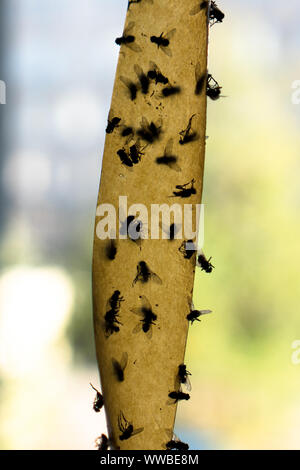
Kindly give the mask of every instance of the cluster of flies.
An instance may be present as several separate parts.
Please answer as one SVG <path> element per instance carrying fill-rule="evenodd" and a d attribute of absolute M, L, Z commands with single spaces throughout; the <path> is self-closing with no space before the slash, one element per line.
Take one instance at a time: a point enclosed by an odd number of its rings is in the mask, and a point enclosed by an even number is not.
<path fill-rule="evenodd" d="M 121 127 L 121 136 L 125 138 L 125 145 L 117 151 L 120 162 L 127 167 L 131 168 L 140 162 L 146 147 L 159 139 L 162 133 L 162 122 L 156 123 L 152 121 L 149 123 L 145 117 L 142 118 L 139 129 L 135 130 L 130 126 L 120 125 L 121 118 L 114 115 L 109 116 L 106 131 L 110 135 L 116 128 Z M 135 101 L 139 91 L 146 96 L 149 92 L 151 83 L 164 85 L 160 94 L 161 98 L 167 98 L 178 94 L 182 91 L 180 86 L 172 85 L 169 80 L 161 71 L 155 63 L 151 61 L 149 65 L 149 69 L 145 72 L 138 63 L 134 65 L 134 70 L 138 80 L 137 82 L 123 76 L 120 79 L 127 89 L 128 95 L 131 100 Z M 200 63 L 197 63 L 195 69 L 195 94 L 200 95 L 206 86 L 206 93 L 209 98 L 213 100 L 218 100 L 221 96 L 221 87 L 211 74 L 201 70 Z M 205 1 L 199 3 L 190 11 L 190 15 L 194 15 L 207 8 L 210 25 L 223 21 L 224 15 L 214 2 L 210 2 Z M 123 35 L 115 40 L 117 45 L 123 45 L 135 52 L 141 52 L 141 48 L 136 42 L 136 37 L 132 34 L 135 24 L 132 20 L 124 30 Z M 163 31 L 160 35 L 151 35 L 149 41 L 168 56 L 172 56 L 170 45 L 170 41 L 177 31 L 173 29 L 164 35 Z M 157 165 L 165 165 L 176 171 L 181 171 L 178 162 L 178 157 L 172 153 L 170 140 L 166 147 L 163 155 L 159 156 L 155 160 Z M 198 138 L 197 133 L 192 130 L 192 121 L 195 115 L 192 115 L 186 128 L 179 132 L 180 138 L 178 143 L 182 145 L 192 142 Z M 140 1 L 131 1 L 129 6 L 135 3 L 140 3 Z M 140 139 L 147 143 L 141 147 Z M 136 132 L 137 137 L 136 141 L 132 141 Z M 185 190 L 182 194 L 186 194 Z"/>
<path fill-rule="evenodd" d="M 118 416 L 118 427 L 120 433 L 118 437 L 120 441 L 126 440 L 144 431 L 144 427 L 134 428 L 133 423 L 127 419 L 121 410 Z M 175 384 L 177 388 L 183 385 L 190 391 L 191 387 L 190 381 L 188 376 L 192 374 L 187 370 L 185 364 L 179 364 L 178 370 L 175 381 Z M 175 434 L 174 434 L 170 440 L 164 444 L 166 450 L 189 450 L 189 445 L 179 440 Z M 95 442 L 96 446 L 99 451 L 108 451 L 111 443 L 108 437 L 104 434 L 103 434 L 97 438 Z M 91 384 L 90 384 L 96 394 L 93 404 L 94 411 L 98 413 L 102 408 L 104 404 L 103 395 Z M 184 393 L 180 390 L 176 391 L 170 392 L 168 397 L 172 399 L 172 403 L 176 403 L 180 400 L 186 399 L 187 401 L 190 397 L 188 393 Z"/>
<path fill-rule="evenodd" d="M 162 122 L 157 123 L 149 122 L 143 117 L 139 128 L 135 131 L 131 126 L 121 125 L 121 117 L 109 116 L 106 132 L 110 134 L 120 127 L 122 137 L 132 140 L 136 132 L 138 140 L 126 150 L 123 146 L 117 153 L 123 165 L 130 167 L 139 162 L 147 145 L 159 139 L 162 132 Z M 133 67 L 140 83 L 135 83 L 124 77 L 120 78 L 128 89 L 131 100 L 135 100 L 139 91 L 146 95 L 149 91 L 150 83 L 161 84 L 165 86 L 162 90 L 162 96 L 167 97 L 180 93 L 181 87 L 170 85 L 168 77 L 164 76 L 156 64 L 150 61 L 150 68 L 146 74 L 138 64 Z M 140 299 L 140 305 L 131 309 L 131 312 L 139 316 L 139 321 L 133 330 L 134 334 L 142 332 L 151 340 L 152 334 L 152 329 L 156 324 L 157 316 L 146 296 L 142 295 Z M 107 309 L 104 319 L 104 329 L 106 338 L 119 332 L 122 325 L 119 314 L 124 299 L 119 290 L 115 290 L 107 303 Z M 199 62 L 195 69 L 195 94 L 200 95 L 206 85 L 206 95 L 213 100 L 217 100 L 221 95 L 221 88 L 211 74 L 202 73 Z M 190 374 L 185 364 L 179 364 L 175 382 L 175 390 L 170 392 L 168 396 L 172 404 L 182 400 L 189 400 L 191 395 L 181 390 L 184 385 L 188 391 L 192 390 L 189 378 Z M 224 14 L 214 1 L 201 1 L 189 13 L 193 16 L 208 8 L 208 19 L 211 26 L 216 23 L 223 22 Z M 145 261 L 140 261 L 137 266 L 137 270 L 132 286 L 139 282 L 144 285 L 150 281 L 162 284 L 160 277 L 152 271 Z M 126 440 L 137 434 L 142 432 L 144 428 L 135 429 L 132 423 L 127 419 L 121 410 L 118 417 L 119 437 L 120 441 Z M 163 155 L 156 158 L 156 164 L 165 165 L 180 172 L 177 162 L 177 157 L 172 153 L 173 139 L 169 139 Z M 149 40 L 171 58 L 170 42 L 177 29 L 173 29 L 167 34 L 162 33 L 158 36 L 152 35 Z M 135 36 L 131 33 L 134 27 L 134 22 L 130 22 L 124 31 L 123 36 L 116 39 L 116 44 L 126 46 L 135 52 L 141 52 L 141 48 L 135 43 Z M 125 377 L 125 371 L 128 361 L 128 355 L 125 351 L 119 361 L 112 357 L 112 369 L 117 381 L 123 382 Z M 195 180 L 193 179 L 187 183 L 178 185 L 170 197 L 187 198 L 196 193 Z M 179 132 L 179 144 L 184 145 L 197 139 L 197 134 L 192 128 L 193 114 L 190 118 L 186 128 Z M 136 221 L 134 216 L 128 216 L 120 228 L 120 232 L 130 234 L 130 227 L 134 227 L 135 234 L 141 232 L 142 226 L 140 221 Z M 197 249 L 192 240 L 185 240 L 179 248 L 185 259 L 191 259 L 197 253 Z M 188 298 L 189 312 L 185 318 L 192 324 L 203 315 L 211 313 L 211 310 L 195 310 L 192 301 Z M 185 450 L 189 448 L 188 444 L 182 442 L 173 434 L 171 438 L 165 445 L 166 449 Z M 201 252 L 197 257 L 197 265 L 207 273 L 211 273 L 214 267 L 211 262 L 211 258 L 207 259 Z M 93 404 L 94 412 L 99 412 L 104 404 L 103 395 L 90 383 L 96 394 Z M 108 450 L 111 443 L 106 435 L 102 434 L 96 441 L 96 447 L 101 451 Z M 112 240 L 106 252 L 108 258 L 112 260 L 116 257 L 116 246 Z M 170 240 L 175 239 L 176 227 L 172 223 L 169 229 Z M 128 10 L 132 4 L 142 3 L 143 0 L 128 0 Z M 147 142 L 146 146 L 141 147 L 139 138 Z M 148 2 L 153 4 L 153 0 L 144 0 Z M 130 236 L 133 241 L 137 240 Z"/>

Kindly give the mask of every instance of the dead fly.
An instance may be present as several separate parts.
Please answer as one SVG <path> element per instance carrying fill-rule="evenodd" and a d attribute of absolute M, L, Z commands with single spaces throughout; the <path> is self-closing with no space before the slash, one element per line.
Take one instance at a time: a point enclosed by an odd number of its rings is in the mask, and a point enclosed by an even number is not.
<path fill-rule="evenodd" d="M 122 325 L 122 323 L 118 320 L 120 307 L 121 307 L 121 302 L 125 300 L 121 295 L 120 290 L 115 290 L 113 294 L 106 304 L 108 309 L 104 317 L 105 321 L 105 331 L 107 337 L 114 333 L 118 333 L 120 329 L 118 325 Z"/>
<path fill-rule="evenodd" d="M 202 92 L 204 88 L 207 76 L 207 71 L 203 72 L 201 66 L 200 62 L 199 61 L 196 65 L 195 70 L 195 83 L 196 81 L 195 90 L 195 95 L 200 95 Z"/>
<path fill-rule="evenodd" d="M 225 16 L 225 15 L 218 7 L 215 1 L 211 1 L 209 12 L 210 27 L 216 23 L 221 23 L 223 20 Z"/>
<path fill-rule="evenodd" d="M 109 447 L 109 441 L 108 437 L 104 434 L 100 435 L 95 441 L 95 445 L 97 449 L 97 450 L 102 451 L 107 451 Z"/>
<path fill-rule="evenodd" d="M 124 371 L 127 365 L 128 361 L 128 356 L 127 352 L 124 352 L 122 355 L 121 361 L 119 362 L 114 358 L 112 358 L 112 363 L 113 369 L 117 379 L 119 382 L 123 382 L 124 380 Z"/>
<path fill-rule="evenodd" d="M 151 69 L 149 70 L 147 75 L 149 79 L 154 80 L 156 85 L 157 84 L 160 83 L 165 85 L 169 82 L 168 78 L 163 75 L 158 67 L 155 63 L 150 61 L 150 65 Z"/>
<path fill-rule="evenodd" d="M 197 14 L 201 11 L 205 9 L 208 5 L 209 2 L 207 1 L 201 1 L 203 2 L 198 2 L 196 6 L 194 6 L 190 12 L 190 15 L 193 16 Z"/>
<path fill-rule="evenodd" d="M 119 127 L 119 124 L 121 120 L 121 118 L 117 117 L 111 117 L 111 116 L 113 113 L 113 111 L 111 110 L 108 117 L 108 121 L 106 129 L 106 133 L 109 134 L 111 134 L 115 129 L 115 128 Z"/>
<path fill-rule="evenodd" d="M 193 240 L 187 240 L 183 241 L 179 248 L 179 251 L 183 254 L 185 259 L 191 259 L 193 255 L 197 252 L 197 248 L 193 241 Z"/>
<path fill-rule="evenodd" d="M 120 76 L 120 79 L 127 88 L 129 93 L 130 98 L 133 102 L 135 100 L 137 96 L 138 88 L 136 84 L 126 77 Z"/>
<path fill-rule="evenodd" d="M 118 155 L 122 164 L 128 167 L 133 167 L 133 163 L 129 154 L 129 153 L 126 152 L 125 148 L 124 148 L 117 150 L 117 155 Z"/>
<path fill-rule="evenodd" d="M 176 189 L 180 190 L 178 191 L 173 191 L 173 195 L 168 197 L 176 197 L 187 198 L 194 194 L 196 194 L 196 190 L 194 187 L 195 180 L 193 178 L 191 181 L 183 185 L 176 185 Z"/>
<path fill-rule="evenodd" d="M 212 311 L 210 310 L 195 310 L 192 302 L 191 299 L 188 299 L 189 306 L 190 310 L 189 314 L 186 316 L 187 320 L 191 322 L 192 325 L 194 322 L 195 321 L 199 321 L 200 323 L 199 317 L 203 315 L 212 313 Z"/>
<path fill-rule="evenodd" d="M 117 252 L 117 250 L 116 241 L 112 239 L 108 241 L 105 249 L 106 257 L 110 260 L 114 260 L 116 256 Z"/>
<path fill-rule="evenodd" d="M 175 86 L 169 85 L 168 86 L 162 89 L 162 96 L 166 98 L 167 97 L 174 96 L 172 95 L 179 94 L 181 92 L 181 88 L 179 86 Z"/>
<path fill-rule="evenodd" d="M 168 433 L 171 439 L 165 444 L 167 450 L 187 450 L 189 449 L 189 445 L 181 441 L 180 440 L 171 430 L 170 434 L 168 430 Z"/>
<path fill-rule="evenodd" d="M 148 76 L 144 73 L 142 69 L 139 65 L 135 64 L 134 67 L 135 72 L 139 80 L 141 86 L 141 90 L 143 94 L 147 94 L 149 90 L 150 81 Z"/>
<path fill-rule="evenodd" d="M 135 334 L 142 330 L 150 340 L 152 336 L 152 325 L 155 325 L 155 321 L 157 320 L 157 315 L 152 311 L 152 307 L 148 299 L 144 296 L 140 296 L 142 303 L 142 307 L 130 309 L 133 313 L 142 317 L 138 325 L 133 329 L 133 333 Z"/>
<path fill-rule="evenodd" d="M 130 146 L 129 151 L 130 157 L 133 164 L 136 164 L 140 162 L 141 158 L 144 154 L 143 151 L 146 147 L 145 145 L 142 149 L 140 146 L 139 142 L 136 142 L 136 143 Z"/>
<path fill-rule="evenodd" d="M 189 392 L 191 389 L 191 384 L 188 376 L 192 374 L 188 371 L 187 372 L 186 365 L 184 364 L 180 364 L 178 368 L 178 379 L 180 384 L 184 384 Z"/>
<path fill-rule="evenodd" d="M 181 170 L 181 169 L 177 163 L 178 157 L 172 154 L 173 143 L 173 139 L 169 139 L 166 146 L 164 151 L 164 155 L 156 158 L 156 163 L 159 165 L 165 165 L 174 170 L 178 172 L 182 171 Z"/>
<path fill-rule="evenodd" d="M 180 132 L 179 133 L 180 137 L 179 144 L 184 145 L 186 144 L 194 141 L 197 140 L 197 132 L 193 131 L 192 130 L 192 121 L 195 115 L 194 113 L 190 118 L 188 124 L 186 128 Z"/>
<path fill-rule="evenodd" d="M 168 394 L 169 398 L 170 398 L 175 401 L 171 402 L 174 404 L 178 402 L 179 401 L 184 400 L 188 400 L 190 399 L 190 395 L 181 391 L 173 391 Z"/>
<path fill-rule="evenodd" d="M 213 78 L 211 74 L 208 74 L 207 79 L 207 84 L 206 95 L 213 100 L 217 100 L 219 99 L 221 95 L 221 91 L 222 87 L 220 87 L 217 81 Z"/>
<path fill-rule="evenodd" d="M 129 34 L 132 30 L 135 25 L 135 23 L 134 22 L 130 22 L 126 28 L 124 29 L 123 36 L 116 39 L 115 42 L 118 46 L 124 45 L 128 47 L 135 52 L 140 52 L 141 50 L 140 46 L 139 46 L 133 42 L 135 42 L 135 36 Z"/>
<path fill-rule="evenodd" d="M 140 129 L 138 129 L 137 133 L 139 137 L 140 137 L 144 140 L 149 143 L 153 143 L 154 141 L 159 140 L 162 131 L 161 129 L 162 125 L 162 121 L 160 120 L 156 125 L 152 120 L 150 124 L 149 123 L 145 117 L 142 117 L 141 125 Z"/>
<path fill-rule="evenodd" d="M 159 36 L 154 36 L 154 35 L 150 37 L 150 41 L 155 44 L 156 44 L 158 48 L 162 48 L 161 49 L 164 53 L 170 57 L 172 56 L 172 52 L 169 48 L 170 40 L 174 35 L 177 29 L 173 29 L 164 36 L 162 32 Z"/>
<path fill-rule="evenodd" d="M 137 274 L 132 284 L 133 285 L 138 281 L 144 284 L 145 283 L 149 282 L 150 280 L 158 284 L 162 284 L 162 282 L 158 275 L 151 271 L 145 261 L 140 261 L 137 266 Z"/>
<path fill-rule="evenodd" d="M 142 235 L 143 225 L 142 221 L 138 220 L 135 219 L 135 216 L 131 215 L 129 215 L 126 220 L 122 222 L 120 221 L 121 225 L 119 229 L 119 233 L 124 236 L 124 235 L 128 236 L 131 240 L 136 242 L 140 239 Z"/>
<path fill-rule="evenodd" d="M 198 264 L 201 268 L 201 270 L 206 272 L 207 273 L 211 273 L 213 269 L 214 268 L 215 268 L 210 261 L 213 258 L 211 257 L 207 260 L 204 254 L 203 253 L 198 256 L 197 261 Z"/>
<path fill-rule="evenodd" d="M 164 224 L 162 223 L 160 226 L 167 235 L 167 239 L 171 241 L 174 241 L 181 227 L 181 225 L 173 223 L 168 227 Z M 181 238 L 181 234 L 180 236 L 177 238 Z"/>
<path fill-rule="evenodd" d="M 96 396 L 93 403 L 93 408 L 95 412 L 100 412 L 104 404 L 104 400 L 102 394 L 90 383 L 91 386 L 96 393 Z"/>
<path fill-rule="evenodd" d="M 121 127 L 121 137 L 130 137 L 128 136 L 133 137 L 134 135 L 134 130 L 133 128 L 129 126 L 124 125 L 122 126 Z"/>
<path fill-rule="evenodd" d="M 128 421 L 127 420 L 121 410 L 119 417 L 118 418 L 118 425 L 119 429 L 122 434 L 118 437 L 121 441 L 126 440 L 137 434 L 142 432 L 145 428 L 141 428 L 134 430 L 133 424 Z"/>

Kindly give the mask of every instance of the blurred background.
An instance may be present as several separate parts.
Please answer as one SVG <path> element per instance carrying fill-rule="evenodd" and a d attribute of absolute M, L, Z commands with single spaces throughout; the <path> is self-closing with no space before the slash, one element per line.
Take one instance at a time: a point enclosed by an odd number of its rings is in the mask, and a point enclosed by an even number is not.
<path fill-rule="evenodd" d="M 114 39 L 122 31 L 128 0 L 2 0 L 0 8 L 0 77 L 7 85 L 5 105 L 0 104 L 0 260 L 0 449 L 93 449 L 95 438 L 105 430 L 104 414 L 96 415 L 92 409 L 94 394 L 88 383 L 99 384 L 93 341 L 91 300 L 91 264 L 94 220 L 106 124 L 118 55 Z M 227 14 L 224 23 L 214 26 L 210 32 L 209 70 L 223 87 L 223 100 L 208 103 L 207 152 L 203 201 L 205 205 L 205 251 L 216 267 L 212 275 L 197 272 L 194 301 L 197 308 L 211 308 L 215 313 L 190 329 L 186 362 L 192 374 L 192 399 L 178 410 L 176 434 L 195 449 L 300 449 L 300 364 L 292 360 L 294 341 L 300 339 L 299 291 L 300 187 L 300 105 L 292 104 L 293 82 L 300 79 L 299 58 L 300 45 L 299 4 L 296 0 L 222 0 L 217 4 Z"/>

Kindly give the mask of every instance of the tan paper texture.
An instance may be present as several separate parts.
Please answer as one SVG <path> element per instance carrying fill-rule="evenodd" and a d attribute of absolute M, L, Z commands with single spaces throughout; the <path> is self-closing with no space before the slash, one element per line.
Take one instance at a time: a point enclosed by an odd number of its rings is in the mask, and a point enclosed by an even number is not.
<path fill-rule="evenodd" d="M 119 125 L 106 136 L 98 204 L 112 204 L 117 210 L 120 196 L 128 196 L 127 205 L 143 203 L 151 214 L 151 204 L 196 204 L 201 202 L 205 144 L 206 112 L 206 97 L 205 88 L 197 95 L 195 91 L 197 73 L 205 74 L 207 69 L 207 6 L 200 8 L 201 3 L 194 0 L 142 0 L 131 4 L 127 14 L 125 26 L 130 26 L 128 33 L 136 38 L 132 44 L 121 46 L 112 99 L 110 118 L 117 117 L 121 118 Z M 188 298 L 192 296 L 195 266 L 195 256 L 192 261 L 185 258 L 179 250 L 182 240 L 143 240 L 137 243 L 129 239 L 116 241 L 117 253 L 112 261 L 106 255 L 108 240 L 100 240 L 95 232 L 93 263 L 93 292 L 95 339 L 103 393 L 110 437 L 114 448 L 129 450 L 164 450 L 166 442 L 170 440 L 175 420 L 176 404 L 170 404 L 169 393 L 174 391 L 179 364 L 183 363 L 188 329 L 186 316 L 189 312 Z M 146 75 L 152 66 L 156 64 L 161 73 L 169 79 L 169 86 L 151 80 L 147 95 L 138 89 L 136 98 L 132 100 L 127 85 L 127 79 L 139 84 L 137 73 L 141 68 Z M 109 310 L 108 301 L 117 289 L 124 300 L 119 303 L 118 330 L 107 337 L 105 330 L 105 314 Z M 135 312 L 143 305 L 140 296 L 145 296 L 157 316 L 150 339 L 144 331 L 135 332 L 142 319 Z M 150 143 L 137 136 L 143 117 L 161 127 L 160 139 Z M 122 163 L 117 153 L 121 149 L 128 150 L 135 142 L 139 142 L 143 153 L 138 163 L 129 168 Z M 140 261 L 145 261 L 149 267 L 162 280 L 161 285 L 154 277 L 147 282 L 133 282 L 137 274 L 137 266 Z M 172 154 L 178 157 L 176 169 L 156 164 L 156 158 L 163 155 L 171 138 L 173 142 Z M 118 422 L 121 412 L 135 430 L 143 427 L 143 431 L 124 440 L 120 440 L 121 432 Z M 185 199 L 178 197 L 170 198 L 178 185 L 186 184 L 194 178 L 196 193 Z M 197 133 L 197 139 L 184 145 L 179 144 L 180 132 L 186 129 L 192 116 L 192 130 Z M 123 381 L 118 381 L 113 365 L 113 358 L 119 362 L 128 355 Z M 159 47 L 149 39 L 153 36 L 165 36 L 173 29 L 167 48 Z M 165 98 L 162 93 L 163 88 L 171 86 L 180 87 L 180 93 Z M 123 126 L 131 126 L 135 132 L 133 136 L 122 137 Z M 96 229 L 101 217 L 96 216 Z M 150 220 L 147 229 L 150 233 Z"/>

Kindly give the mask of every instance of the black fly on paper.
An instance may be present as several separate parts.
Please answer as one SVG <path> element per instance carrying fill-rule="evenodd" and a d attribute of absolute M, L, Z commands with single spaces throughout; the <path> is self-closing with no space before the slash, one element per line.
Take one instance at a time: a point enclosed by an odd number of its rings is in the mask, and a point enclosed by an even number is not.
<path fill-rule="evenodd" d="M 129 237 L 132 241 L 137 242 L 141 239 L 142 235 L 143 225 L 142 221 L 136 219 L 134 215 L 129 215 L 124 221 L 120 221 L 120 223 L 119 234 L 125 236 L 125 235 Z"/>
<path fill-rule="evenodd" d="M 149 90 L 150 82 L 149 76 L 145 74 L 143 70 L 139 65 L 135 64 L 134 67 L 134 69 L 140 83 L 141 88 L 141 92 L 144 94 L 147 94 Z"/>
<path fill-rule="evenodd" d="M 137 273 L 135 278 L 133 281 L 133 285 L 138 282 L 140 282 L 143 284 L 149 282 L 150 280 L 158 284 L 162 284 L 162 282 L 158 275 L 151 271 L 151 269 L 150 269 L 145 261 L 140 261 L 137 266 Z"/>
<path fill-rule="evenodd" d="M 124 45 L 129 48 L 135 52 L 140 52 L 141 50 L 140 46 L 138 46 L 135 42 L 135 36 L 134 36 L 130 33 L 135 25 L 135 23 L 134 22 L 130 22 L 126 28 L 125 28 L 122 36 L 117 38 L 116 37 L 115 43 L 120 46 Z"/>
<path fill-rule="evenodd" d="M 167 144 L 165 148 L 163 156 L 160 156 L 156 158 L 156 164 L 159 165 L 165 165 L 174 170 L 178 172 L 182 171 L 177 162 L 178 158 L 176 155 L 174 155 L 172 151 L 173 147 L 173 140 L 171 137 L 167 143 Z"/>
<path fill-rule="evenodd" d="M 190 118 L 187 126 L 185 129 L 179 132 L 180 137 L 179 144 L 184 145 L 191 142 L 195 141 L 198 137 L 197 132 L 193 131 L 192 128 L 192 121 L 195 115 L 194 113 Z"/>
<path fill-rule="evenodd" d="M 124 149 L 126 148 L 122 148 L 117 151 L 117 155 L 118 155 L 122 164 L 128 167 L 133 167 L 133 163 L 131 159 L 130 154 Z"/>
<path fill-rule="evenodd" d="M 104 318 L 105 322 L 105 332 L 107 337 L 115 333 L 119 332 L 120 328 L 119 325 L 123 324 L 118 320 L 119 316 L 119 312 L 121 304 L 124 300 L 119 290 L 115 290 L 113 294 L 110 298 L 107 303 L 107 311 Z"/>
<path fill-rule="evenodd" d="M 159 68 L 155 63 L 150 61 L 150 71 L 149 69 L 147 76 L 148 74 L 149 79 L 154 80 L 156 85 L 157 84 L 160 83 L 165 85 L 169 82 L 168 78 L 164 76 L 161 72 Z"/>
<path fill-rule="evenodd" d="M 133 164 L 136 164 L 140 162 L 141 158 L 144 155 L 143 150 L 147 147 L 145 146 L 141 148 L 139 141 L 136 142 L 136 143 L 130 146 L 129 151 L 130 157 Z"/>
<path fill-rule="evenodd" d="M 152 120 L 150 124 L 149 124 L 148 120 L 144 117 L 142 117 L 141 126 L 137 131 L 138 136 L 142 138 L 144 140 L 149 143 L 153 143 L 154 141 L 159 140 L 160 136 L 162 132 L 162 120 L 160 119 L 158 123 L 154 123 Z"/>
<path fill-rule="evenodd" d="M 195 90 L 195 95 L 200 95 L 202 92 L 204 88 L 206 82 L 207 76 L 207 71 L 204 71 L 204 73 L 202 69 L 199 61 L 196 65 L 195 70 L 195 83 L 196 81 Z"/>
<path fill-rule="evenodd" d="M 142 317 L 137 326 L 133 330 L 134 335 L 142 330 L 150 340 L 152 336 L 152 325 L 155 325 L 155 321 L 157 320 L 157 315 L 153 312 L 151 304 L 145 296 L 140 296 L 141 301 L 143 306 L 131 309 L 133 313 Z"/>
<path fill-rule="evenodd" d="M 109 134 L 113 133 L 114 130 L 118 127 L 121 120 L 122 119 L 116 116 L 113 116 L 113 110 L 111 110 L 109 114 L 108 119 L 106 130 L 106 133 Z"/>
<path fill-rule="evenodd" d="M 157 47 L 161 49 L 164 53 L 170 57 L 172 56 L 172 53 L 169 47 L 171 38 L 173 37 L 176 32 L 176 29 L 169 31 L 165 36 L 163 32 L 158 36 L 152 35 L 149 40 L 153 43 L 157 45 Z"/>
<path fill-rule="evenodd" d="M 145 428 L 139 428 L 135 430 L 132 423 L 129 422 L 125 417 L 122 411 L 121 411 L 119 416 L 118 417 L 118 426 L 121 433 L 122 434 L 118 437 L 121 441 L 126 440 L 137 434 L 142 432 Z"/>
<path fill-rule="evenodd" d="M 169 85 L 162 89 L 162 96 L 165 98 L 172 96 L 173 96 L 180 93 L 181 92 L 181 88 L 182 87 Z"/>
<path fill-rule="evenodd" d="M 127 352 L 124 352 L 120 361 L 119 363 L 115 358 L 112 358 L 112 364 L 114 372 L 116 377 L 119 382 L 123 382 L 124 380 L 124 372 L 128 362 L 128 356 Z"/>
<path fill-rule="evenodd" d="M 133 101 L 136 99 L 138 90 L 138 86 L 131 80 L 123 76 L 120 76 L 120 79 L 127 88 L 131 101 Z"/>
<path fill-rule="evenodd" d="M 121 127 L 121 136 L 124 137 L 129 137 L 129 136 L 133 137 L 134 135 L 134 130 L 133 128 L 129 126 L 124 125 L 122 126 Z"/>
<path fill-rule="evenodd" d="M 191 181 L 185 184 L 181 185 L 176 185 L 176 189 L 179 191 L 173 191 L 173 195 L 168 197 L 174 197 L 189 198 L 191 195 L 196 194 L 196 190 L 194 187 L 195 180 L 193 178 Z"/>
<path fill-rule="evenodd" d="M 95 412 L 100 412 L 104 404 L 104 400 L 102 395 L 90 382 L 90 385 L 96 393 L 96 396 L 93 403 L 93 408 Z"/>
<path fill-rule="evenodd" d="M 111 261 L 115 259 L 117 252 L 117 248 L 116 241 L 113 239 L 109 240 L 108 241 L 105 249 L 106 257 Z"/>

